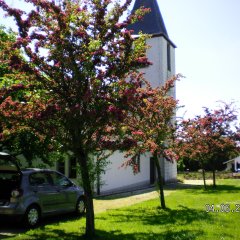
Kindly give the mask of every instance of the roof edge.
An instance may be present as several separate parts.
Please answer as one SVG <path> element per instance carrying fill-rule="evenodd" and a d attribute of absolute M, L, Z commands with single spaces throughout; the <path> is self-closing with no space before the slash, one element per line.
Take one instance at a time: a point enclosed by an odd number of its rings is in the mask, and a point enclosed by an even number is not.
<path fill-rule="evenodd" d="M 158 34 L 154 34 L 150 35 L 152 34 L 149 35 L 153 38 L 156 37 L 163 37 L 173 46 L 171 47 L 177 48 L 177 46 L 170 40 L 168 36 L 165 36 L 167 35 L 163 33 L 159 33 Z"/>

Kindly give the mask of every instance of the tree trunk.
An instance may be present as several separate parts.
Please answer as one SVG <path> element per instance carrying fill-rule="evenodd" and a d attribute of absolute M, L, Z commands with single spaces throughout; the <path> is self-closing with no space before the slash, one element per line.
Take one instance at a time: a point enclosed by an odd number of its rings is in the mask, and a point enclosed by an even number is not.
<path fill-rule="evenodd" d="M 204 187 L 205 191 L 207 187 L 206 188 L 206 183 L 205 170 L 206 169 L 202 168 L 202 172 L 204 185 Z"/>
<path fill-rule="evenodd" d="M 81 173 L 83 187 L 85 195 L 86 213 L 86 228 L 85 233 L 87 238 L 90 239 L 95 235 L 95 231 L 94 214 L 93 197 L 93 193 L 90 176 L 89 175 L 88 156 L 83 151 L 79 151 L 77 155 L 78 155 L 78 161 L 80 165 L 80 169 Z"/>
<path fill-rule="evenodd" d="M 204 189 L 206 190 L 207 186 L 206 185 L 206 181 L 205 172 L 204 165 L 203 161 L 200 161 L 202 169 L 202 173 L 204 185 Z"/>
<path fill-rule="evenodd" d="M 216 188 L 216 178 L 215 169 L 213 169 L 212 173 L 213 171 L 213 187 Z"/>
<path fill-rule="evenodd" d="M 155 155 L 153 157 L 154 161 L 157 171 L 158 176 L 157 183 L 158 186 L 160 191 L 160 202 L 162 209 L 166 209 L 164 194 L 163 185 L 163 180 L 161 172 L 161 168 L 158 157 L 157 158 L 157 154 L 153 154 Z"/>

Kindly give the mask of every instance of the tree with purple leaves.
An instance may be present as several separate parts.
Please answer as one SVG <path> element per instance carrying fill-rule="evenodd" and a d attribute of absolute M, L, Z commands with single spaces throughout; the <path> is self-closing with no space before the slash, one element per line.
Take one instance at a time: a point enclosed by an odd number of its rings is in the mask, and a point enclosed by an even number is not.
<path fill-rule="evenodd" d="M 213 174 L 213 187 L 216 187 L 216 171 L 218 163 L 228 160 L 239 155 L 240 146 L 239 143 L 239 127 L 237 124 L 237 111 L 232 103 L 222 103 L 218 109 L 212 110 L 208 108 L 204 108 L 204 114 L 201 116 L 199 115 L 192 119 L 180 121 L 177 133 L 176 146 L 180 158 L 184 157 L 192 160 L 199 161 L 203 174 L 204 186 L 206 189 L 205 174 L 205 170 L 207 165 L 209 166 Z"/>
<path fill-rule="evenodd" d="M 108 133 L 107 128 L 112 125 L 123 121 L 127 109 L 135 100 L 134 89 L 141 87 L 141 80 L 136 72 L 139 68 L 150 64 L 147 59 L 145 53 L 147 47 L 145 43 L 146 36 L 140 34 L 137 38 L 132 37 L 131 31 L 126 30 L 126 26 L 141 18 L 148 9 L 142 8 L 133 15 L 126 16 L 124 20 L 120 20 L 131 4 L 131 0 L 127 0 L 122 2 L 106 0 L 63 0 L 57 1 L 25 0 L 31 7 L 29 12 L 10 7 L 5 1 L 0 0 L 0 6 L 9 16 L 14 18 L 18 28 L 18 35 L 15 42 L 5 49 L 5 53 L 9 55 L 8 63 L 11 68 L 28 75 L 20 85 L 8 87 L 13 91 L 21 88 L 28 92 L 24 104 L 3 92 L 4 100 L 2 107 L 6 114 L 11 112 L 10 116 L 6 116 L 11 123 L 19 122 L 19 117 L 43 136 L 48 136 L 52 142 L 60 142 L 65 149 L 71 151 L 79 164 L 82 182 L 86 197 L 86 235 L 91 237 L 95 234 L 92 181 L 91 177 L 92 165 L 91 156 L 102 149 L 113 148 L 117 145 L 118 141 L 109 141 L 103 136 Z M 20 49 L 23 53 L 24 59 L 15 53 Z M 129 147 L 131 142 L 125 139 Z M 39 94 L 32 94 L 37 90 Z"/>
<path fill-rule="evenodd" d="M 128 135 L 131 135 L 136 144 L 126 151 L 127 161 L 122 165 L 128 166 L 128 165 L 132 166 L 135 173 L 139 171 L 138 166 L 140 162 L 135 160 L 142 154 L 149 152 L 152 156 L 153 162 L 156 168 L 157 176 L 156 184 L 160 193 L 159 197 L 161 206 L 164 210 L 166 207 L 163 186 L 164 182 L 162 177 L 161 162 L 162 159 L 172 162 L 177 161 L 178 157 L 173 148 L 174 134 L 176 129 L 175 122 L 175 112 L 178 106 L 178 102 L 170 93 L 171 89 L 175 87 L 175 82 L 181 78 L 181 75 L 179 74 L 166 81 L 164 85 L 153 89 L 147 82 L 144 88 L 137 89 L 138 100 L 132 106 L 127 118 L 124 118 L 125 130 Z"/>

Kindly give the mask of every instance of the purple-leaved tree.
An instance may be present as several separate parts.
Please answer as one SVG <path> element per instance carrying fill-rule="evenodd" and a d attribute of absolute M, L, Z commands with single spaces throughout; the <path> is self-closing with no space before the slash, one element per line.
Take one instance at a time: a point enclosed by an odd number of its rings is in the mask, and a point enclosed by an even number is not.
<path fill-rule="evenodd" d="M 148 9 L 141 9 L 134 15 L 129 16 L 125 15 L 125 20 L 120 20 L 131 4 L 131 0 L 126 0 L 122 2 L 106 0 L 62 0 L 58 1 L 38 0 L 25 0 L 31 7 L 29 12 L 13 8 L 7 5 L 6 1 L 0 0 L 0 6 L 9 16 L 14 18 L 18 29 L 18 35 L 15 43 L 10 45 L 5 51 L 9 56 L 8 66 L 29 76 L 18 87 L 8 86 L 12 91 L 24 89 L 27 94 L 23 105 L 18 99 L 13 99 L 6 90 L 2 90 L 3 101 L 1 106 L 8 121 L 24 124 L 29 125 L 43 136 L 48 136 L 52 142 L 59 142 L 67 150 L 72 152 L 80 167 L 82 182 L 86 197 L 86 235 L 90 237 L 95 234 L 92 180 L 91 176 L 92 166 L 91 156 L 103 148 L 114 148 L 118 141 L 104 139 L 107 127 L 122 122 L 129 106 L 135 99 L 135 89 L 140 87 L 140 79 L 135 72 L 138 68 L 150 65 L 145 55 L 146 49 L 145 40 L 146 36 L 140 34 L 138 38 L 133 38 L 130 31 L 126 30 L 126 26 L 141 18 Z M 22 50 L 24 58 L 18 56 L 18 48 Z M 125 140 L 127 147 L 131 146 L 131 141 Z M 38 94 L 33 93 L 37 90 Z"/>

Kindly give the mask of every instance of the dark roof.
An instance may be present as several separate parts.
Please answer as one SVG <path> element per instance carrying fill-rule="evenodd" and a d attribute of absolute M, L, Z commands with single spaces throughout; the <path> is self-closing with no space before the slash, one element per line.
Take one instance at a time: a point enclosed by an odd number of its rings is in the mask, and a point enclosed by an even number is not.
<path fill-rule="evenodd" d="M 165 35 L 168 36 L 168 34 L 162 17 L 158 4 L 156 0 L 136 0 L 134 6 L 132 10 L 132 14 L 133 13 L 138 9 L 141 7 L 150 8 L 152 12 L 145 14 L 145 15 L 142 20 L 138 21 L 135 23 L 129 26 L 129 30 L 130 29 L 134 30 L 134 34 L 138 34 L 141 31 L 146 34 L 160 34 L 160 33 Z"/>
<path fill-rule="evenodd" d="M 150 13 L 145 14 L 142 20 L 135 22 L 135 23 L 128 26 L 127 29 L 131 30 L 135 31 L 132 33 L 137 35 L 140 31 L 145 34 L 150 34 L 154 36 L 158 36 L 160 35 L 164 36 L 175 48 L 175 45 L 170 41 L 160 10 L 158 5 L 157 0 L 135 0 L 135 3 L 131 13 L 133 13 L 142 6 L 146 8 L 150 8 L 151 9 Z"/>

